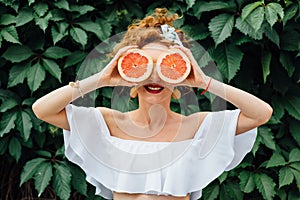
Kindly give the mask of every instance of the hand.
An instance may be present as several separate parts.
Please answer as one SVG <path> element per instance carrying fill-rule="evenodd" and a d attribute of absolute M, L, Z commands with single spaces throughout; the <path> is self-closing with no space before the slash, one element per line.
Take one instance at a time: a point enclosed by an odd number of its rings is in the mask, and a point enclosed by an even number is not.
<path fill-rule="evenodd" d="M 137 83 L 131 82 L 129 82 L 123 79 L 120 75 L 117 68 L 119 58 L 125 54 L 129 49 L 137 48 L 137 46 L 126 46 L 122 48 L 121 48 L 113 58 L 100 73 L 101 74 L 100 79 L 100 84 L 104 86 L 133 86 L 137 85 Z"/>
<path fill-rule="evenodd" d="M 182 46 L 174 46 L 170 48 L 175 48 L 180 50 L 186 54 L 190 61 L 191 67 L 191 71 L 187 78 L 182 82 L 177 85 L 184 85 L 192 87 L 199 87 L 205 89 L 210 78 L 204 74 L 194 57 L 190 49 L 187 48 Z"/>

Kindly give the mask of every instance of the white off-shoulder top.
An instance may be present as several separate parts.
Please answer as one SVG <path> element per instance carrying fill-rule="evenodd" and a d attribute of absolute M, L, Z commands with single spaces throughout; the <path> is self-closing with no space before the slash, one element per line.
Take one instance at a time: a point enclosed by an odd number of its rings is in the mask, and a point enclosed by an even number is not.
<path fill-rule="evenodd" d="M 195 200 L 201 197 L 202 191 L 206 186 L 225 171 L 232 169 L 240 163 L 244 157 L 251 149 L 254 143 L 257 133 L 257 128 L 239 135 L 235 135 L 238 117 L 240 110 L 211 112 L 205 117 L 194 138 L 182 141 L 174 142 L 154 142 L 127 140 L 118 138 L 111 135 L 103 117 L 99 109 L 90 107 L 80 107 L 72 105 L 66 105 L 66 111 L 68 120 L 70 127 L 70 131 L 64 130 L 65 154 L 68 159 L 82 168 L 86 175 L 87 181 L 96 187 L 96 194 L 108 199 L 113 199 L 113 192 L 135 193 L 165 195 L 180 196 L 185 196 L 190 193 L 190 199 Z"/>

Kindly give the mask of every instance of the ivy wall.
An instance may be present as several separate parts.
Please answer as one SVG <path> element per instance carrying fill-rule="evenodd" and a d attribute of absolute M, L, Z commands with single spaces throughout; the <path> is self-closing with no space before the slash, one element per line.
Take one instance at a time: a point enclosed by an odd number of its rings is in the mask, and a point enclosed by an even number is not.
<path fill-rule="evenodd" d="M 300 3 L 296 0 L 273 0 L 257 1 L 229 0 L 225 1 L 183 0 L 140 1 L 134 0 L 125 1 L 107 0 L 97 1 L 85 0 L 70 1 L 64 0 L 44 1 L 30 0 L 1 0 L 0 5 L 0 120 L 0 189 L 1 199 L 43 198 L 52 199 L 102 199 L 94 195 L 94 188 L 86 182 L 84 174 L 79 168 L 68 162 L 64 156 L 62 131 L 37 119 L 32 112 L 31 105 L 39 97 L 75 79 L 78 68 L 90 51 L 107 38 L 125 30 L 128 24 L 135 18 L 141 18 L 158 7 L 166 7 L 182 16 L 176 25 L 187 32 L 189 36 L 203 45 L 216 63 L 224 81 L 256 95 L 271 104 L 275 111 L 269 123 L 259 128 L 259 134 L 253 149 L 239 166 L 233 170 L 224 174 L 213 182 L 204 190 L 203 199 L 207 200 L 214 199 L 286 199 L 293 200 L 299 199 L 300 179 L 300 58 Z M 98 90 L 97 105 L 109 105 L 112 88 Z M 203 109 L 210 109 L 207 97 L 199 96 L 199 102 L 203 102 Z M 176 110 L 178 103 L 171 106 Z"/>

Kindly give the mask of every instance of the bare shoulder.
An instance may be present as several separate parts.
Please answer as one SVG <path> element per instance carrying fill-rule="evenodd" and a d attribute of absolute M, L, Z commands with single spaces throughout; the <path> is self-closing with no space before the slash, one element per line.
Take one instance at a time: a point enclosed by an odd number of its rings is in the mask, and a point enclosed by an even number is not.
<path fill-rule="evenodd" d="M 188 138 L 194 138 L 195 133 L 196 134 L 200 127 L 202 123 L 205 118 L 209 113 L 210 112 L 198 112 L 187 116 L 183 118 L 183 129 L 185 130 L 184 133 L 185 135 L 189 134 Z M 185 131 L 188 130 L 190 131 Z"/>
<path fill-rule="evenodd" d="M 206 111 L 202 112 L 197 112 L 190 115 L 185 118 L 189 121 L 198 122 L 199 124 L 200 125 L 205 118 L 210 112 Z"/>
<path fill-rule="evenodd" d="M 103 116 L 105 120 L 106 121 L 110 121 L 115 118 L 121 119 L 125 117 L 124 116 L 122 112 L 109 108 L 105 107 L 97 107 L 97 108 L 101 113 Z"/>

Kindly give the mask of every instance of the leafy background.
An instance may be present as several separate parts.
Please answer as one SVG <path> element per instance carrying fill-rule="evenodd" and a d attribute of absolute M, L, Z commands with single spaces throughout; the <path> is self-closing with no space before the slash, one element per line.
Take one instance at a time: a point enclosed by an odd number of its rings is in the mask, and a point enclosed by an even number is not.
<path fill-rule="evenodd" d="M 152 12 L 155 7 L 166 7 L 173 11 L 183 15 L 177 25 L 206 48 L 216 63 L 225 82 L 250 92 L 270 103 L 274 109 L 274 113 L 269 123 L 259 128 L 259 134 L 253 149 L 239 166 L 233 170 L 225 173 L 209 185 L 203 192 L 203 199 L 290 199 L 299 199 L 300 177 L 300 59 L 300 5 L 298 0 L 277 0 L 254 1 L 232 0 L 223 1 L 185 0 L 139 1 L 135 0 L 123 1 L 112 0 L 94 1 L 69 1 L 65 0 L 47 1 L 27 0 L 29 1 L 2 0 L 0 4 L 0 78 L 0 118 L 0 187 L 1 199 L 45 198 L 50 199 L 102 199 L 94 195 L 94 188 L 85 181 L 85 175 L 79 168 L 68 162 L 64 156 L 61 130 L 37 119 L 32 113 L 31 106 L 36 99 L 74 79 L 79 66 L 87 55 L 95 46 L 111 36 L 125 30 L 128 24 L 135 18 L 141 18 L 146 14 Z M 98 105 L 109 105 L 112 88 L 99 89 Z M 208 98 L 199 95 L 199 101 L 204 110 L 210 108 Z M 179 105 L 173 102 L 172 107 L 175 111 Z"/>

